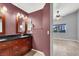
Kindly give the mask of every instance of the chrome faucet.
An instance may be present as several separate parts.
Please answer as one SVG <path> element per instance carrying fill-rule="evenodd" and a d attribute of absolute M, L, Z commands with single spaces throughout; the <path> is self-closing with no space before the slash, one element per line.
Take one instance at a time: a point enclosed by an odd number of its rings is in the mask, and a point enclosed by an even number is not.
<path fill-rule="evenodd" d="M 20 35 L 23 36 L 23 33 Z"/>

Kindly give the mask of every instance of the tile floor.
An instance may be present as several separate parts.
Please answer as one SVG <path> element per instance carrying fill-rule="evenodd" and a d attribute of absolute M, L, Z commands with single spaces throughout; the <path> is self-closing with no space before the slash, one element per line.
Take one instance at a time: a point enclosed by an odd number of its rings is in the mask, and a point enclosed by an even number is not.
<path fill-rule="evenodd" d="M 79 56 L 79 42 L 75 41 L 65 40 L 60 40 L 56 39 L 56 41 L 54 38 L 53 43 L 53 55 L 56 56 Z"/>
<path fill-rule="evenodd" d="M 24 56 L 45 56 L 45 54 L 43 52 L 36 50 L 33 49 Z"/>

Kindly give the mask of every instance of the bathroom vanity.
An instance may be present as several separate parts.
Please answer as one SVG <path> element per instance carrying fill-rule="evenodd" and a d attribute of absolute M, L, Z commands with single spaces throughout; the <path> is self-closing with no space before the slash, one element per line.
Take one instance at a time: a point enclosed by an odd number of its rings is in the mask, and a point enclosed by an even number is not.
<path fill-rule="evenodd" d="M 4 14 L 0 14 L 0 56 L 21 56 L 27 54 L 32 48 L 32 35 L 30 34 L 26 34 L 27 32 L 27 22 L 24 21 L 28 20 L 20 16 L 19 17 L 17 12 L 16 19 L 16 23 L 15 21 L 16 25 L 15 28 L 16 26 L 16 33 L 15 34 L 17 35 L 12 35 L 10 32 L 10 35 L 6 34 L 6 29 L 4 28 L 8 28 L 6 26 L 5 19 L 6 21 L 6 15 Z M 10 23 L 10 25 L 11 25 L 11 24 Z M 13 26 L 13 25 L 12 24 L 12 26 Z M 10 30 L 11 30 L 11 29 L 10 28 Z"/>
<path fill-rule="evenodd" d="M 21 56 L 27 54 L 32 48 L 32 35 L 30 34 L 24 34 L 22 37 L 19 33 L 18 35 L 10 35 L 0 36 L 0 56 Z"/>

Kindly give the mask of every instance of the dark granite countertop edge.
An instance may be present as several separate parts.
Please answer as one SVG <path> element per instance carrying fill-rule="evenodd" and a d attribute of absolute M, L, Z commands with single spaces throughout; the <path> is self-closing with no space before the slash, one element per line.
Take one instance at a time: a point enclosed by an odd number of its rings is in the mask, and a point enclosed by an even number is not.
<path fill-rule="evenodd" d="M 9 36 L 0 37 L 0 42 L 8 41 L 20 39 L 32 37 L 32 35 L 31 34 L 27 34 L 22 37 L 21 35 L 14 35 L 16 36 L 9 35 L 11 36 L 7 35 Z"/>

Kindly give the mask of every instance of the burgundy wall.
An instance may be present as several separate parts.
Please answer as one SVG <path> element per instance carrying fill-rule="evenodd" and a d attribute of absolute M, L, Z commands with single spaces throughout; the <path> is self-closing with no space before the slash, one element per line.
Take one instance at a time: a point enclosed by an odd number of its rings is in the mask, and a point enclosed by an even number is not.
<path fill-rule="evenodd" d="M 43 26 L 42 24 L 43 28 L 43 35 L 42 33 L 43 37 L 42 35 L 43 39 L 44 40 L 42 40 L 44 44 L 43 43 L 43 46 L 45 50 L 46 55 L 50 55 L 50 35 L 46 33 L 49 31 L 50 31 L 50 4 L 46 4 L 46 5 L 43 10 Z M 46 43 L 44 43 L 44 42 L 45 42 Z"/>
<path fill-rule="evenodd" d="M 13 5 L 9 3 L 0 3 L 0 7 L 5 6 L 7 7 L 8 11 L 5 15 L 6 16 L 5 19 L 6 17 L 5 22 L 6 23 L 5 25 L 6 29 L 5 27 L 5 34 L 7 35 L 12 34 L 16 34 L 16 14 L 19 12 L 25 14 L 23 15 L 27 15 L 27 13 L 18 8 Z"/>
<path fill-rule="evenodd" d="M 33 43 L 33 48 L 44 52 L 46 55 L 50 55 L 50 35 L 47 34 L 48 29 L 49 31 L 50 23 L 50 4 L 46 4 L 44 8 L 44 9 L 34 12 L 30 14 L 29 13 L 29 17 L 32 19 L 33 24 L 35 25 L 33 29 L 33 38 L 34 36 Z"/>

